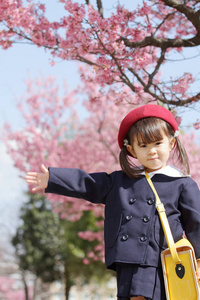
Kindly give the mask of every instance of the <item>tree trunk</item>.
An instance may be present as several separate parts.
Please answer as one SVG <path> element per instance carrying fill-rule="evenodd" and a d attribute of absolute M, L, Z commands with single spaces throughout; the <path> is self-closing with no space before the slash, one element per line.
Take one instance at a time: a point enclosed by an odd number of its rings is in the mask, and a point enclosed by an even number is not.
<path fill-rule="evenodd" d="M 64 277 L 65 291 L 65 300 L 69 300 L 69 294 L 70 290 L 73 285 L 72 281 L 70 279 L 70 275 L 67 269 L 66 263 L 65 265 L 65 270 L 64 274 L 65 278 Z"/>
<path fill-rule="evenodd" d="M 37 285 L 38 279 L 35 275 L 34 285 L 33 294 L 32 300 L 35 300 L 36 299 L 37 291 Z"/>
<path fill-rule="evenodd" d="M 25 295 L 25 299 L 28 300 L 29 300 L 28 287 L 26 281 L 25 274 L 23 270 L 22 271 L 22 279 L 24 287 Z"/>
<path fill-rule="evenodd" d="M 65 300 L 69 300 L 69 294 L 70 288 L 67 283 L 66 281 L 65 286 Z"/>

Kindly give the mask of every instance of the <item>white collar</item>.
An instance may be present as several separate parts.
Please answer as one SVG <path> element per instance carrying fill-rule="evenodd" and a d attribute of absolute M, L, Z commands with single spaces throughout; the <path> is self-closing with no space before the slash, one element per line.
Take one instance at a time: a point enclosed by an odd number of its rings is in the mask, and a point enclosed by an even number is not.
<path fill-rule="evenodd" d="M 172 165 L 168 165 L 160 169 L 149 173 L 149 177 L 151 178 L 156 174 L 161 174 L 171 177 L 188 177 L 191 175 L 184 174 L 181 170 L 177 168 Z M 145 172 L 142 172 L 141 175 L 145 175 Z"/>

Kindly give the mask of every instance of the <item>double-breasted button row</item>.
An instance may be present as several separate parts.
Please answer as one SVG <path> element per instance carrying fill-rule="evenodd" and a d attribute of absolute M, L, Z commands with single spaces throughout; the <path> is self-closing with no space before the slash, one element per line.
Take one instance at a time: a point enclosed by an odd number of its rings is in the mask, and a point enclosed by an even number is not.
<path fill-rule="evenodd" d="M 124 234 L 121 239 L 123 240 L 121 241 L 127 241 L 129 238 L 128 234 Z M 147 236 L 144 235 L 140 237 L 140 241 L 143 242 L 145 242 L 147 240 Z"/>
<path fill-rule="evenodd" d="M 154 199 L 150 198 L 148 200 L 147 198 L 147 203 L 148 205 L 152 205 L 155 201 Z M 137 199 L 136 198 L 132 198 L 129 200 L 129 204 L 131 205 L 135 203 Z"/>
<path fill-rule="evenodd" d="M 146 200 L 148 205 L 154 205 L 152 204 L 156 201 L 154 199 L 150 198 Z M 121 238 L 122 241 L 127 241 L 129 239 L 129 235 L 128 234 L 124 234 Z M 142 220 L 144 223 L 148 223 L 150 220 L 150 219 L 148 216 L 144 216 L 142 219 Z M 139 238 L 141 242 L 146 242 L 147 238 L 147 236 L 145 235 L 143 235 Z M 136 198 L 132 198 L 128 200 L 130 205 L 134 204 L 137 200 Z M 130 221 L 133 217 L 132 215 L 128 215 L 124 218 L 128 221 Z"/>

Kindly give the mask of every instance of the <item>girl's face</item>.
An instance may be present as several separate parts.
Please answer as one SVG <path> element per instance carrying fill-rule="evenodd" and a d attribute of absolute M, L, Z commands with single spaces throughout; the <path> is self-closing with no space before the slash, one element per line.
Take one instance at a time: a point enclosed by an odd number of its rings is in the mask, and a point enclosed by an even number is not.
<path fill-rule="evenodd" d="M 147 172 L 151 172 L 162 168 L 167 165 L 166 164 L 168 160 L 170 153 L 174 146 L 175 140 L 173 137 L 170 137 L 166 135 L 162 130 L 161 133 L 162 139 L 151 143 L 146 143 L 142 142 L 142 139 L 134 139 L 133 144 L 134 145 L 129 145 L 127 146 L 127 150 L 146 168 Z"/>

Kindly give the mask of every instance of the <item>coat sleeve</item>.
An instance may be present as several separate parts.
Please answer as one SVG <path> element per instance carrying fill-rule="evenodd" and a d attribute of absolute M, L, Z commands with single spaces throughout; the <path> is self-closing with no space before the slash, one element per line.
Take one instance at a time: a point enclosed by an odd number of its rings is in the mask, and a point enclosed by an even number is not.
<path fill-rule="evenodd" d="M 196 258 L 200 258 L 200 192 L 198 187 L 195 181 L 194 181 L 190 178 L 188 178 L 188 180 L 183 189 L 181 195 L 179 204 L 180 206 L 182 221 L 184 227 L 185 233 L 189 241 L 190 241 L 194 248 L 196 256 Z"/>
<path fill-rule="evenodd" d="M 106 198 L 113 184 L 113 179 L 115 172 L 110 175 L 106 173 L 95 173 L 89 174 L 81 169 L 63 168 L 49 168 L 49 180 L 47 188 L 45 189 L 45 193 L 52 193 L 72 197 L 77 198 L 81 198 L 93 203 L 101 203 L 105 204 Z"/>

